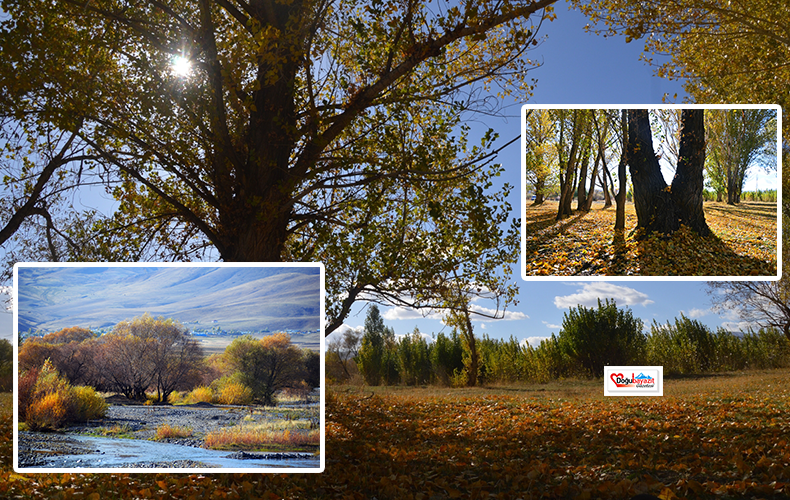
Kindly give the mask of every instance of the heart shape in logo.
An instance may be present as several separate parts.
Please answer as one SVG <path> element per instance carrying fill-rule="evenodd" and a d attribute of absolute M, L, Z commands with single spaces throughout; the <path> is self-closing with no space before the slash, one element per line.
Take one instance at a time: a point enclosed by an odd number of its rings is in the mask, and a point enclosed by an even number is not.
<path fill-rule="evenodd" d="M 623 379 L 624 377 L 625 376 L 621 373 L 610 373 L 610 378 L 615 384 L 618 387 L 626 386 L 628 384 L 619 384 L 617 381 L 617 377 Z"/>

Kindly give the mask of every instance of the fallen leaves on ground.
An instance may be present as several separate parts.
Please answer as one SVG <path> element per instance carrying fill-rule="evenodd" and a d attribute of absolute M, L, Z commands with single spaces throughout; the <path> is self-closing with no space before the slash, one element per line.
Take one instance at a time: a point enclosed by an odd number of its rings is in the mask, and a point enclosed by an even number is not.
<path fill-rule="evenodd" d="M 592 275 L 617 276 L 775 276 L 777 247 L 776 220 L 776 203 L 744 202 L 734 207 L 723 203 L 706 202 L 704 206 L 707 224 L 714 235 L 703 238 L 685 227 L 666 240 L 655 236 L 639 241 L 633 236 L 637 221 L 633 203 L 626 204 L 626 228 L 621 234 L 614 234 L 615 207 L 604 208 L 601 203 L 594 204 L 590 213 L 577 213 L 561 221 L 555 221 L 557 202 L 545 202 L 541 206 L 527 206 L 525 221 L 525 250 L 526 274 L 532 276 L 577 276 Z"/>
<path fill-rule="evenodd" d="M 539 397 L 485 389 L 471 396 L 455 390 L 443 391 L 443 395 L 427 395 L 417 390 L 406 394 L 384 393 L 372 397 L 349 393 L 330 393 L 326 407 L 327 467 L 323 474 L 14 474 L 6 461 L 0 476 L 0 498 L 149 498 L 208 499 L 275 498 L 409 499 L 626 498 L 638 493 L 651 493 L 665 499 L 730 498 L 786 498 L 790 493 L 790 417 L 785 370 L 754 376 L 760 390 L 740 390 L 725 376 L 705 380 L 704 392 L 690 390 L 661 398 L 605 398 L 599 396 L 566 400 L 549 394 Z M 10 433 L 10 419 L 3 418 L 4 433 Z"/>

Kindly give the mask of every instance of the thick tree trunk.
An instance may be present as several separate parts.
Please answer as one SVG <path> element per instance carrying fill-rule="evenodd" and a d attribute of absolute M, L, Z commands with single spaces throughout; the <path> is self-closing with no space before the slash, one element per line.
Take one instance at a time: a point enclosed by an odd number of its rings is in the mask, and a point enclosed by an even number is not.
<path fill-rule="evenodd" d="M 663 177 L 659 163 L 654 151 L 648 113 L 647 109 L 629 110 L 628 117 L 628 159 L 633 185 L 634 203 L 638 221 L 637 228 L 642 228 L 645 234 L 656 232 L 663 234 L 671 234 L 679 228 L 680 224 L 675 212 L 675 208 L 671 193 Z"/>
<path fill-rule="evenodd" d="M 679 157 L 675 176 L 672 182 L 671 192 L 678 214 L 679 221 L 692 229 L 701 236 L 707 236 L 710 232 L 706 222 L 703 207 L 705 148 L 704 111 L 700 109 L 683 109 L 681 116 L 681 135 L 679 149 Z"/>
<path fill-rule="evenodd" d="M 668 235 L 679 229 L 681 224 L 687 225 L 705 237 L 710 232 L 704 220 L 702 190 L 702 172 L 705 156 L 704 129 L 704 110 L 684 110 L 682 119 L 684 124 L 681 134 L 681 149 L 675 177 L 671 186 L 667 186 L 662 174 L 658 160 L 654 152 L 648 114 L 647 110 L 628 110 L 628 160 L 633 181 L 634 201 L 638 220 L 637 227 L 643 229 L 643 237 L 653 232 Z"/>
<path fill-rule="evenodd" d="M 532 205 L 535 206 L 540 205 L 544 202 L 544 198 L 545 180 L 538 180 L 535 184 L 535 199 Z"/>

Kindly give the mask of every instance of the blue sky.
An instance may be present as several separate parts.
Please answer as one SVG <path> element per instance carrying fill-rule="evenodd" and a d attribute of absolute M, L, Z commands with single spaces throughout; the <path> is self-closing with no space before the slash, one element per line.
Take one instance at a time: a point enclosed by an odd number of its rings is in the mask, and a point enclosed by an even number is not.
<path fill-rule="evenodd" d="M 639 59 L 643 46 L 640 40 L 626 44 L 623 37 L 607 38 L 583 31 L 588 19 L 560 4 L 555 22 L 545 23 L 540 32 L 549 36 L 530 56 L 543 64 L 529 74 L 538 81 L 528 104 L 601 104 L 662 104 L 664 95 L 678 96 L 675 102 L 681 103 L 686 96 L 681 83 L 654 77 L 654 69 Z M 721 326 L 734 329 L 748 326 L 731 314 L 718 315 L 712 312 L 706 283 L 699 281 L 657 281 L 567 282 L 525 281 L 520 278 L 520 267 L 513 273 L 520 289 L 519 304 L 509 307 L 506 320 L 479 320 L 474 322 L 476 333 L 494 338 L 514 338 L 536 342 L 560 330 L 564 313 L 576 304 L 595 308 L 598 299 L 614 298 L 620 307 L 627 307 L 649 327 L 654 320 L 662 324 L 672 321 L 682 313 L 715 328 Z M 397 309 L 381 308 L 386 323 L 400 335 L 409 333 L 417 326 L 423 334 L 449 332 L 438 317 L 424 318 L 417 312 Z M 520 134 L 520 105 L 510 108 L 507 119 L 486 119 L 484 125 L 494 128 L 505 141 Z M 519 144 L 513 144 L 496 159 L 506 167 L 506 181 L 520 187 L 521 160 Z M 367 310 L 358 303 L 345 323 L 350 328 L 362 328 Z M 520 210 L 520 189 L 514 189 L 513 210 Z M 760 186 L 765 189 L 769 181 L 761 179 Z M 492 307 L 481 302 L 481 307 Z"/>
<path fill-rule="evenodd" d="M 678 94 L 678 103 L 685 97 L 681 84 L 652 76 L 654 69 L 639 60 L 643 45 L 639 40 L 626 45 L 623 37 L 606 38 L 584 32 L 586 17 L 561 5 L 556 8 L 557 20 L 544 24 L 541 32 L 549 37 L 528 55 L 543 65 L 529 73 L 537 82 L 531 104 L 653 104 L 661 104 L 664 94 Z M 672 320 L 682 312 L 713 327 L 731 324 L 738 319 L 712 314 L 704 281 L 552 282 L 523 281 L 519 277 L 521 269 L 514 269 L 514 278 L 520 285 L 519 304 L 509 308 L 508 320 L 475 322 L 477 332 L 497 338 L 515 337 L 521 339 L 546 337 L 559 331 L 564 311 L 577 304 L 594 306 L 597 299 L 615 298 L 619 306 L 627 306 L 649 326 L 654 319 L 661 323 Z M 383 309 L 385 320 L 399 334 L 409 333 L 416 326 L 425 333 L 438 332 L 444 328 L 440 320 L 435 318 L 422 319 L 416 312 Z M 493 127 L 505 141 L 520 134 L 520 103 L 508 108 L 506 118 L 486 118 L 479 128 Z M 507 169 L 506 181 L 520 187 L 520 147 L 517 141 L 497 158 Z M 12 333 L 12 318 L 10 312 L 0 312 L 0 338 L 10 338 Z M 363 324 L 366 312 L 362 305 L 357 305 L 346 322 L 349 327 L 358 328 Z M 516 217 L 520 209 L 520 189 L 516 188 L 512 202 Z M 760 181 L 760 187 L 767 187 L 767 181 Z M 90 199 L 83 199 L 84 204 L 92 204 Z"/>

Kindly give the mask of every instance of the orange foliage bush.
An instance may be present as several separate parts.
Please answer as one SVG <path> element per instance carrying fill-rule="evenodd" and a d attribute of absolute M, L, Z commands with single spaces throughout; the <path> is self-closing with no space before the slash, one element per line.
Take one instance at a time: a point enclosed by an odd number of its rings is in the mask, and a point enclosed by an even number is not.
<path fill-rule="evenodd" d="M 200 386 L 192 390 L 184 399 L 189 403 L 193 403 L 206 402 L 210 403 L 214 401 L 214 394 L 210 387 Z"/>
<path fill-rule="evenodd" d="M 21 421 L 25 421 L 31 430 L 56 430 L 68 422 L 102 418 L 106 414 L 107 404 L 91 387 L 79 386 L 73 387 L 68 381 L 61 377 L 50 361 L 46 360 L 40 370 L 32 369 L 22 374 L 19 381 L 20 388 L 18 405 Z"/>
<path fill-rule="evenodd" d="M 41 399 L 34 400 L 27 410 L 26 415 L 27 417 L 26 422 L 30 430 L 54 430 L 63 426 L 63 425 L 73 413 L 73 409 L 68 395 L 60 392 L 53 392 L 44 395 Z"/>
<path fill-rule="evenodd" d="M 250 404 L 253 399 L 252 391 L 242 383 L 234 381 L 228 381 L 221 385 L 217 398 L 217 402 L 224 404 L 237 405 L 243 405 Z"/>

